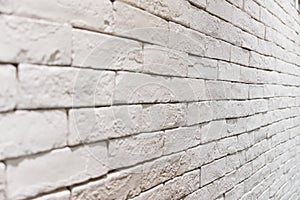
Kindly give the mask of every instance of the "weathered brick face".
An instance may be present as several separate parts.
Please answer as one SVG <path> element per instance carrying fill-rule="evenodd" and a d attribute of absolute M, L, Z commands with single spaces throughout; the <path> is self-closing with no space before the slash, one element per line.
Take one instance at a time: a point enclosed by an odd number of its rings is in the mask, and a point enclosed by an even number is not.
<path fill-rule="evenodd" d="M 36 199 L 41 200 L 169 200 L 182 199 L 186 200 L 289 199 L 300 199 L 300 15 L 296 9 L 294 0 L 120 0 L 111 1 L 107 0 L 38 0 L 0 0 L 0 200 Z"/>

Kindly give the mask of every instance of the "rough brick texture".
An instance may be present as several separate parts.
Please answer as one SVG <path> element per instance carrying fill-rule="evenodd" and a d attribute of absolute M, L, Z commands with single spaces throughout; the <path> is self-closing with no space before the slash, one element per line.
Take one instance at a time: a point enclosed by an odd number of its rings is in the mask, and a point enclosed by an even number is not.
<path fill-rule="evenodd" d="M 0 0 L 0 200 L 127 200 L 233 200 L 244 199 L 275 200 L 300 199 L 300 15 L 293 0 L 117 0 L 52 0 Z"/>

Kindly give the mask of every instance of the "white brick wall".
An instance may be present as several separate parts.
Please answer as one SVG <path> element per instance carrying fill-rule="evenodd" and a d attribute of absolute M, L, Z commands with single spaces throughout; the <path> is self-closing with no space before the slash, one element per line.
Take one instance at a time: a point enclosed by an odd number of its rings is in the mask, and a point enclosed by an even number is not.
<path fill-rule="evenodd" d="M 300 199 L 300 39 L 300 16 L 290 1 L 276 0 L 166 0 L 153 1 L 143 0 L 88 1 L 70 0 L 38 1 L 26 0 L 7 0 L 0 3 L 0 200 L 20 200 L 24 199 L 47 200 L 115 200 L 162 200 L 179 199 L 188 200 L 211 199 L 226 200 L 249 199 Z"/>

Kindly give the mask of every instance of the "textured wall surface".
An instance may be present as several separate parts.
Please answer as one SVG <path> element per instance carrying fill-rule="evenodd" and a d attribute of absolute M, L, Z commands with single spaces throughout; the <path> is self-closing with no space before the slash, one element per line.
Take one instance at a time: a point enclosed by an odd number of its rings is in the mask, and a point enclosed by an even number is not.
<path fill-rule="evenodd" d="M 285 199 L 300 200 L 300 16 L 296 9 L 294 0 L 119 0 L 112 1 L 106 0 L 0 0 L 0 199 L 14 200 L 23 199 L 56 200 L 169 200 L 182 199 L 186 200 Z"/>

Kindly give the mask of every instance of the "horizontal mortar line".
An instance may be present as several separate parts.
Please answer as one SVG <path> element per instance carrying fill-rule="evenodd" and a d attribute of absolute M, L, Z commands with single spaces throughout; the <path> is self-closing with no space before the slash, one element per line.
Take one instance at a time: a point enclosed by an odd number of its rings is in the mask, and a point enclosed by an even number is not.
<path fill-rule="evenodd" d="M 93 30 L 89 30 L 89 31 L 93 31 L 98 33 L 102 33 L 101 32 Z M 105 34 L 109 34 L 110 33 L 105 33 Z M 81 28 L 84 30 L 86 29 Z M 156 16 L 155 13 L 154 15 Z M 141 9 L 141 8 L 140 7 L 140 9 Z M 111 35 L 112 34 L 110 34 L 110 35 Z M 114 34 L 114 36 L 115 36 L 115 35 Z M 150 44 L 151 44 L 151 43 L 150 42 Z M 278 59 L 278 58 L 277 57 L 277 59 Z M 285 60 L 285 62 L 286 62 L 286 61 Z"/>
<path fill-rule="evenodd" d="M 17 156 L 18 157 L 11 157 L 5 158 L 2 160 L 0 162 L 3 161 L 7 161 L 25 158 L 26 160 L 26 157 L 35 156 L 44 154 L 49 153 L 54 150 L 57 150 L 67 148 L 72 148 L 81 147 L 87 145 L 91 145 L 100 143 L 107 142 L 110 140 L 116 139 L 120 139 L 127 138 L 132 136 L 141 135 L 145 133 L 153 133 L 162 131 L 160 130 L 156 130 L 158 131 L 145 132 L 135 133 L 127 136 L 123 136 L 118 138 L 110 138 L 102 140 L 95 141 L 87 143 L 81 143 L 73 145 L 68 145 L 56 148 L 38 152 L 33 154 Z M 251 132 L 258 129 L 263 128 L 278 122 L 298 117 L 298 115 L 296 116 L 292 116 L 273 122 L 270 123 L 259 127 L 249 131 L 247 130 L 238 134 L 237 135 L 239 135 L 245 133 Z M 188 149 L 190 149 L 199 146 L 215 142 L 215 141 L 219 141 L 223 139 L 232 137 L 236 137 L 236 135 L 232 135 L 225 137 L 218 140 L 215 140 L 204 143 L 202 143 L 196 146 L 194 146 Z M 209 123 L 210 122 L 202 122 L 204 123 L 194 124 L 196 125 L 186 126 L 187 127 L 196 126 Z M 172 127 L 174 128 L 170 128 L 167 130 L 171 130 L 179 128 L 180 127 Z M 211 122 L 216 121 L 223 120 L 225 119 L 220 119 L 216 120 L 212 120 Z M 283 108 L 281 109 L 277 109 L 272 111 L 282 110 L 287 108 Z M 253 114 L 252 116 L 257 115 L 262 113 L 255 113 L 257 114 Z M 170 154 L 165 154 L 165 156 L 172 155 L 172 153 Z M 245 118 L 250 117 L 248 116 L 246 117 L 242 117 Z M 240 119 L 238 116 L 237 119 Z"/>
<path fill-rule="evenodd" d="M 233 172 L 238 170 L 244 166 L 245 165 L 251 162 L 252 162 L 260 156 L 261 156 L 267 152 L 273 149 L 274 149 L 281 144 L 281 143 L 277 145 L 266 151 L 262 152 L 262 153 L 251 160 L 248 161 L 244 163 L 238 168 L 232 171 L 227 173 L 221 177 L 220 177 L 209 183 L 202 186 L 196 191 L 194 192 L 196 192 L 200 189 L 208 185 L 213 184 L 213 183 L 218 181 L 223 178 L 227 175 Z M 250 176 L 245 179 L 244 179 L 234 185 L 237 185 L 249 179 L 255 175 L 255 172 L 253 172 Z M 240 151 L 238 151 L 232 154 L 229 154 L 229 156 L 244 151 L 246 151 L 255 145 L 255 144 L 253 145 L 252 146 L 247 148 Z M 222 158 L 219 158 L 209 163 L 207 164 L 209 164 L 217 160 L 223 159 L 225 157 L 220 157 Z M 259 169 L 259 170 L 266 166 L 267 166 L 267 164 L 263 166 Z M 231 190 L 231 189 L 224 192 L 225 193 Z M 282 143 L 288 142 L 286 141 Z M 258 144 L 257 142 L 256 144 Z"/>
<path fill-rule="evenodd" d="M 231 44 L 235 46 L 237 46 L 237 45 L 225 40 L 221 38 L 217 38 L 214 36 L 209 35 L 193 28 L 189 27 L 183 23 L 181 22 L 175 21 L 173 20 L 172 22 L 179 24 L 185 27 L 186 28 L 194 30 L 203 34 L 209 37 L 210 37 L 221 40 L 227 43 Z M 299 67 L 300 67 L 300 65 L 286 61 L 283 60 L 272 56 L 268 56 L 270 57 L 271 57 L 281 60 L 285 62 L 290 63 Z M 153 15 L 163 19 L 167 20 L 169 19 L 166 19 L 162 16 L 160 16 L 152 12 L 150 12 Z M 149 13 L 149 12 L 142 8 L 140 7 L 138 7 L 134 5 L 128 4 L 131 6 L 137 8 L 141 10 L 143 10 Z M 255 51 L 257 50 L 251 50 L 261 55 L 265 55 L 263 54 L 262 53 Z M 246 32 L 251 35 L 258 38 L 257 36 L 253 35 L 252 34 L 247 32 L 248 31 L 243 31 Z M 279 47 L 283 49 L 283 50 L 287 50 L 281 47 L 277 45 Z M 223 20 L 219 17 L 217 17 L 217 18 Z M 129 3 L 124 2 L 127 4 Z M 237 28 L 239 28 L 238 26 Z M 271 26 L 270 28 L 272 28 Z M 297 55 L 296 53 L 295 55 Z M 267 56 L 269 55 L 266 55 Z"/>
<path fill-rule="evenodd" d="M 282 21 L 282 18 L 278 17 L 274 12 L 269 9 L 269 7 L 266 7 L 259 2 L 260 1 L 255 1 L 258 5 L 266 9 L 268 13 L 277 18 L 277 20 L 278 20 L 285 26 L 292 30 L 293 30 L 293 28 L 289 26 L 289 25 Z M 276 0 L 275 3 L 278 4 L 276 5 L 280 7 L 283 12 L 285 12 L 288 16 L 293 18 L 296 23 L 300 25 L 294 17 L 288 13 L 286 11 Z M 287 36 L 284 37 L 286 37 L 292 41 L 295 42 L 297 41 L 290 39 L 292 38 L 288 38 Z M 275 30 L 277 29 L 272 28 Z M 227 1 L 229 0 L 225 0 Z M 296 32 L 295 33 L 296 35 Z"/>
<path fill-rule="evenodd" d="M 299 20 L 298 18 L 294 18 L 294 16 L 289 14 L 291 13 L 289 12 L 276 0 L 275 2 L 277 5 L 278 6 L 285 12 L 287 16 L 291 16 L 293 20 L 293 21 L 288 20 L 289 22 L 298 24 L 299 26 L 300 24 L 300 22 L 297 20 Z M 279 19 L 280 19 L 277 15 L 273 15 L 275 16 Z M 293 7 L 292 5 L 291 8 L 295 9 L 294 5 Z M 262 7 L 264 6 L 262 5 L 261 5 Z M 291 29 L 293 28 L 291 27 L 290 27 Z"/>
<path fill-rule="evenodd" d="M 169 75 L 165 74 L 161 74 L 153 72 L 150 72 L 139 70 L 117 69 L 101 68 L 92 67 L 88 66 L 80 66 L 73 65 L 69 66 L 56 66 L 56 67 L 59 67 L 67 69 L 73 69 L 92 70 L 104 72 L 116 72 L 114 73 L 123 72 L 127 72 L 141 74 L 156 76 L 161 77 L 166 77 L 166 79 L 171 79 L 176 78 L 198 80 L 223 80 L 221 79 L 215 78 L 211 78 L 197 77 L 185 75 L 186 76 L 173 75 L 169 74 Z M 206 57 L 190 54 L 190 55 L 202 58 L 221 61 L 231 64 L 235 64 L 241 67 L 244 67 L 250 69 L 255 69 L 259 71 L 272 72 L 277 72 L 279 76 L 284 75 L 288 75 L 296 78 L 300 77 L 300 75 L 282 72 L 283 71 L 278 71 L 269 69 L 265 69 L 248 65 L 243 65 L 238 63 L 230 62 L 225 60 L 217 59 L 213 59 Z M 261 84 L 280 85 L 289 86 L 300 87 L 299 85 L 282 84 L 276 83 L 253 82 L 246 82 L 234 80 L 227 80 L 225 81 L 232 82 L 237 82 L 247 84 Z M 35 65 L 47 67 L 52 68 L 50 67 L 55 67 L 55 66 L 49 66 L 41 64 L 32 64 L 30 65 Z M 219 68 L 219 65 L 214 68 Z M 188 66 L 187 69 L 189 68 Z M 190 67 L 193 68 L 195 67 Z"/>
<path fill-rule="evenodd" d="M 129 103 L 119 103 L 107 105 L 87 106 L 73 106 L 67 107 L 69 106 L 61 107 L 35 107 L 29 108 L 31 107 L 25 108 L 17 108 L 12 110 L 0 112 L 0 114 L 15 113 L 13 112 L 20 111 L 44 111 L 61 110 L 65 110 L 70 111 L 68 110 L 88 109 L 109 108 L 125 106 L 135 106 L 142 105 L 140 106 L 146 105 L 153 106 L 158 105 L 162 105 L 187 104 L 187 105 L 195 103 L 209 103 L 224 102 L 228 103 L 229 102 L 255 102 L 260 100 L 265 102 L 267 101 L 274 100 L 278 100 L 284 98 L 290 98 L 296 100 L 300 97 L 280 96 L 278 97 L 268 97 L 262 98 L 242 99 L 221 99 L 207 100 L 191 101 L 187 101 L 179 102 L 181 101 L 160 102 L 155 102 Z M 292 107 L 290 108 L 300 107 L 300 105 L 294 105 L 289 107 Z"/>
<path fill-rule="evenodd" d="M 184 52 L 187 53 L 188 53 L 188 55 L 196 57 L 208 59 L 212 60 L 225 62 L 230 64 L 234 64 L 247 68 L 255 69 L 263 71 L 274 72 L 278 72 L 279 74 L 290 75 L 296 77 L 300 77 L 300 73 L 299 74 L 294 74 L 287 72 L 280 71 L 276 69 L 272 69 L 256 67 L 252 65 L 247 65 L 233 61 L 230 61 L 218 58 L 213 58 L 202 55 L 198 55 L 193 53 Z M 298 67 L 296 65 L 292 64 L 291 65 Z M 248 50 L 250 52 L 254 50 Z M 299 72 L 300 72 L 300 68 L 299 67 Z M 273 58 L 276 59 L 278 58 Z M 287 63 L 286 61 L 285 63 Z M 191 68 L 193 68 L 192 66 Z"/>
<path fill-rule="evenodd" d="M 268 24 L 267 24 L 263 21 L 262 20 L 258 20 L 250 15 L 250 14 L 245 11 L 247 10 L 244 10 L 233 4 L 229 1 L 228 0 L 224 0 L 227 2 L 238 9 L 242 12 L 247 14 L 249 16 L 256 21 L 261 23 L 262 24 L 266 27 L 268 27 L 276 31 L 286 38 L 287 39 L 293 43 L 295 43 L 298 47 L 298 43 L 293 39 L 288 37 L 280 32 L 276 29 L 272 27 L 268 26 Z M 283 26 L 285 26 L 290 29 L 293 30 L 293 29 L 283 22 L 278 16 L 273 14 L 273 13 L 269 11 L 269 9 L 264 7 L 264 6 L 259 4 L 259 2 L 255 1 L 255 3 L 256 3 L 267 10 L 267 12 L 268 12 L 279 20 Z M 230 21 L 226 21 L 228 22 L 232 24 Z M 225 18 L 224 20 L 226 20 Z M 239 28 L 241 28 L 240 26 Z M 298 55 L 297 53 L 296 55 Z M 296 32 L 295 33 L 296 35 Z"/>
<path fill-rule="evenodd" d="M 188 149 L 168 155 L 163 155 L 160 157 L 155 158 L 145 161 L 141 163 L 136 164 L 133 166 L 129 166 L 117 169 L 114 169 L 113 172 L 120 171 L 128 169 L 135 167 L 136 167 L 142 164 L 151 162 L 159 159 L 165 157 L 167 157 L 178 154 L 185 152 Z M 84 183 L 88 183 L 90 181 L 95 181 L 103 179 L 103 177 L 107 177 L 107 176 L 109 173 L 106 174 L 101 176 L 97 178 L 93 178 L 83 182 Z M 214 162 L 216 160 L 220 159 L 229 155 L 232 155 L 238 153 L 239 151 L 236 152 L 232 154 L 229 154 L 217 159 L 215 159 L 207 164 Z M 75 187 L 79 185 L 82 185 L 82 183 L 75 183 L 77 184 L 66 186 L 69 188 Z M 179 177 L 188 172 L 190 171 L 187 171 L 180 175 L 174 177 L 174 178 Z M 201 166 L 198 168 L 190 170 L 191 171 L 193 171 L 200 168 Z M 62 187 L 55 190 L 63 189 L 66 187 Z M 170 181 L 171 179 L 169 180 L 167 180 L 163 183 Z M 157 187 L 155 186 L 151 188 L 150 189 Z M 246 150 L 245 148 L 244 150 L 240 150 L 242 151 Z M 257 155 L 256 159 L 258 157 Z M 48 192 L 51 193 L 51 191 Z M 250 146 L 249 148 L 251 148 Z M 144 190 L 143 192 L 145 192 Z"/>
<path fill-rule="evenodd" d="M 162 46 L 161 45 L 153 43 L 150 43 L 146 41 L 138 40 L 138 39 L 126 36 L 124 36 L 116 34 L 111 33 L 103 32 L 105 34 L 112 35 L 110 36 L 115 36 L 120 38 L 129 39 L 135 41 L 146 43 L 154 45 Z M 103 33 L 98 31 L 90 30 L 92 32 L 99 33 Z M 79 27 L 77 28 L 79 29 L 86 30 L 86 29 Z M 161 18 L 161 17 L 156 15 L 152 13 L 150 13 L 156 16 Z M 139 7 L 139 9 L 141 9 L 145 11 L 144 9 Z M 134 7 L 136 6 L 129 4 Z M 256 52 L 261 55 L 263 54 Z M 267 56 L 269 57 L 273 57 L 274 56 Z M 211 36 L 207 35 L 210 37 L 213 37 Z M 275 58 L 277 59 L 279 58 L 274 57 Z M 289 62 L 285 61 L 283 62 L 287 62 L 287 63 Z M 295 64 L 293 63 L 293 65 L 297 65 Z M 198 30 L 195 31 L 199 32 Z M 234 46 L 236 46 L 235 44 Z M 253 49 L 252 51 L 254 51 Z"/>

